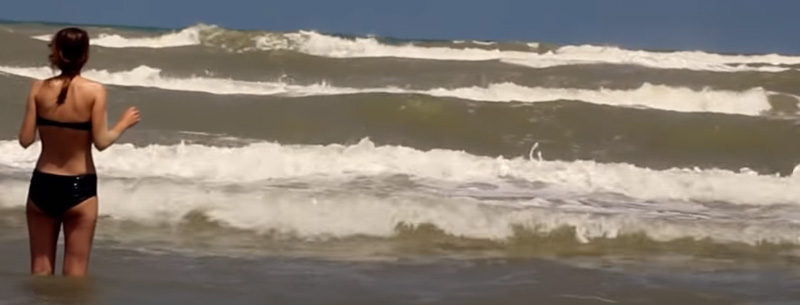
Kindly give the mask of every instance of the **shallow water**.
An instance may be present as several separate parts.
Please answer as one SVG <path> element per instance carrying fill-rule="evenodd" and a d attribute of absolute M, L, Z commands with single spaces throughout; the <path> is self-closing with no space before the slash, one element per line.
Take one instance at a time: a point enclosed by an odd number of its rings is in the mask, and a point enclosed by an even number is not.
<path fill-rule="evenodd" d="M 221 303 L 242 304 L 272 303 L 283 304 L 531 304 L 672 304 L 798 304 L 800 279 L 794 270 L 775 266 L 757 266 L 737 265 L 730 262 L 692 262 L 675 258 L 658 261 L 583 259 L 479 259 L 413 258 L 376 261 L 344 261 L 275 256 L 245 257 L 200 256 L 170 253 L 154 253 L 101 247 L 95 251 L 91 277 L 85 280 L 73 280 L 61 278 L 31 278 L 25 275 L 24 241 L 15 240 L 2 242 L 0 277 L 0 300 L 5 304 L 217 304 Z"/>

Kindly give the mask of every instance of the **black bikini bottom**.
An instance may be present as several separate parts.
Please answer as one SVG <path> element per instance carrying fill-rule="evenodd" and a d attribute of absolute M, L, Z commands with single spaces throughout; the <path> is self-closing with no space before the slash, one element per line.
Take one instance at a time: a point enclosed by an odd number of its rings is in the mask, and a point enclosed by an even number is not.
<path fill-rule="evenodd" d="M 62 218 L 67 211 L 85 201 L 97 195 L 97 178 L 96 174 L 88 174 L 73 176 L 58 175 L 46 173 L 34 170 L 30 184 L 28 198 L 34 204 L 42 211 L 55 218 Z"/>

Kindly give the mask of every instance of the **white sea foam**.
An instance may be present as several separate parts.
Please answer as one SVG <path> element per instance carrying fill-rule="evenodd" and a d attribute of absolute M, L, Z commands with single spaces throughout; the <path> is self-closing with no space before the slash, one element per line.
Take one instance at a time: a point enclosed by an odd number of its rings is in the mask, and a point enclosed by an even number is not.
<path fill-rule="evenodd" d="M 492 45 L 496 45 L 498 43 L 491 41 L 483 41 L 473 40 L 472 43 L 479 45 L 488 46 Z"/>
<path fill-rule="evenodd" d="M 672 170 L 656 171 L 625 164 L 601 164 L 593 162 L 563 162 L 479 157 L 460 152 L 443 150 L 421 151 L 403 147 L 387 146 L 377 147 L 366 139 L 357 145 L 295 146 L 261 143 L 239 148 L 226 148 L 195 145 L 153 146 L 138 148 L 121 144 L 96 155 L 100 174 L 101 213 L 114 218 L 147 223 L 177 223 L 190 212 L 201 211 L 212 219 L 234 227 L 262 232 L 277 232 L 307 238 L 342 237 L 358 235 L 390 237 L 398 224 L 433 224 L 451 235 L 500 240 L 513 236 L 515 226 L 546 232 L 565 226 L 576 228 L 576 238 L 585 241 L 599 237 L 613 238 L 625 234 L 642 232 L 654 239 L 699 238 L 752 243 L 763 241 L 799 243 L 800 229 L 793 221 L 800 203 L 800 179 L 796 176 L 780 177 L 716 170 Z M 347 187 L 326 187 L 324 181 L 348 182 L 363 177 L 379 178 L 400 174 L 425 183 L 435 190 L 401 190 L 389 197 Z M 23 151 L 14 141 L 0 141 L 0 166 L 7 177 L 31 170 L 39 147 Z M 0 186 L 0 207 L 20 207 L 24 203 L 27 181 L 23 178 L 5 179 Z M 508 178 L 543 183 L 549 187 L 530 189 L 516 186 L 512 191 L 526 192 L 536 199 L 497 200 L 463 197 L 488 192 L 490 197 L 509 191 Z M 762 205 L 785 204 L 784 210 L 746 211 L 744 207 L 737 209 L 715 209 L 692 202 L 724 201 L 737 205 Z M 500 190 L 473 190 L 451 186 L 479 182 L 501 186 Z M 312 186 L 307 189 L 281 188 L 281 181 L 304 181 Z M 625 196 L 603 201 L 604 194 L 621 194 Z M 758 217 L 744 218 L 740 215 L 754 215 Z"/>
<path fill-rule="evenodd" d="M 201 32 L 217 28 L 216 26 L 198 25 L 175 32 L 149 37 L 128 38 L 115 34 L 108 34 L 102 33 L 95 37 L 91 38 L 90 43 L 94 45 L 111 48 L 166 48 L 188 46 L 197 45 L 201 44 Z M 51 35 L 40 35 L 32 38 L 44 41 L 51 41 Z"/>
<path fill-rule="evenodd" d="M 754 88 L 743 92 L 721 91 L 706 89 L 698 91 L 685 88 L 646 84 L 637 89 L 625 90 L 602 89 L 598 90 L 559 88 L 525 87 L 510 83 L 491 84 L 486 87 L 471 87 L 451 89 L 438 88 L 427 90 L 413 90 L 394 87 L 376 88 L 351 88 L 335 87 L 325 84 L 305 85 L 293 85 L 280 82 L 253 82 L 203 77 L 178 78 L 162 76 L 160 69 L 144 66 L 129 71 L 111 72 L 103 70 L 89 70 L 83 75 L 109 85 L 150 87 L 170 90 L 203 92 L 217 94 L 271 95 L 298 96 L 331 95 L 369 93 L 420 94 L 441 97 L 452 97 L 471 100 L 493 102 L 542 102 L 560 100 L 576 100 L 605 105 L 646 107 L 656 109 L 686 112 L 713 112 L 730 114 L 759 115 L 770 109 L 769 96 L 773 94 L 761 88 Z M 13 67 L 0 66 L 0 72 L 34 78 L 44 78 L 52 76 L 52 71 L 47 67 L 35 68 Z"/>
<path fill-rule="evenodd" d="M 333 145 L 325 146 L 291 146 L 264 142 L 236 148 L 195 145 L 151 146 L 136 148 L 130 145 L 118 145 L 96 156 L 99 170 L 106 175 L 131 178 L 168 177 L 200 181 L 242 183 L 279 179 L 318 177 L 355 177 L 359 176 L 404 175 L 440 181 L 469 182 L 501 182 L 511 178 L 555 185 L 568 192 L 581 194 L 612 193 L 644 200 L 672 200 L 717 201 L 751 205 L 800 204 L 800 174 L 789 177 L 764 176 L 744 171 L 674 169 L 658 171 L 626 164 L 606 164 L 589 161 L 568 162 L 552 161 L 531 162 L 527 160 L 480 157 L 457 151 L 442 150 L 422 151 L 404 147 L 388 146 L 376 146 L 366 139 L 352 146 Z M 38 156 L 39 144 L 28 150 L 22 150 L 15 141 L 0 141 L 0 167 L 30 169 Z"/>
<path fill-rule="evenodd" d="M 260 35 L 249 33 L 243 36 L 254 36 L 251 47 L 245 47 L 244 50 L 265 50 L 288 49 L 312 55 L 336 58 L 397 57 L 423 59 L 475 61 L 498 60 L 513 64 L 539 68 L 567 65 L 588 64 L 628 64 L 660 69 L 681 69 L 703 71 L 734 72 L 748 71 L 777 72 L 789 70 L 778 65 L 793 65 L 800 64 L 800 56 L 788 56 L 775 54 L 757 55 L 730 55 L 714 54 L 697 51 L 673 52 L 655 52 L 589 45 L 577 46 L 565 46 L 546 53 L 478 49 L 473 48 L 424 47 L 411 44 L 397 45 L 382 43 L 373 37 L 345 38 L 327 35 L 312 31 L 300 31 L 288 33 L 267 33 Z M 214 45 L 213 39 L 228 35 L 242 36 L 242 32 L 227 30 L 211 25 L 200 24 L 183 30 L 152 37 L 127 38 L 116 34 L 101 34 L 91 42 L 96 45 L 113 48 L 161 48 L 203 44 Z M 33 37 L 40 40 L 49 40 L 50 35 Z M 748 66 L 744 64 L 768 64 L 760 67 Z M 490 45 L 494 43 L 472 41 L 479 44 Z M 539 44 L 528 44 L 533 48 Z"/>
<path fill-rule="evenodd" d="M 710 54 L 702 52 L 684 52 L 664 53 L 622 49 L 614 47 L 576 46 L 566 46 L 553 51 L 544 53 L 475 49 L 456 49 L 444 47 L 422 47 L 411 44 L 401 45 L 392 45 L 384 44 L 373 38 L 359 38 L 351 39 L 336 37 L 308 31 L 302 31 L 279 37 L 272 35 L 266 35 L 255 40 L 260 49 L 271 50 L 287 44 L 275 42 L 287 38 L 294 43 L 287 45 L 292 49 L 308 54 L 326 57 L 343 58 L 372 57 L 397 57 L 425 59 L 475 61 L 500 60 L 509 63 L 537 68 L 543 68 L 566 65 L 589 64 L 629 64 L 664 69 L 680 69 L 704 71 L 733 72 L 750 71 L 773 72 L 788 71 L 788 68 L 773 66 L 754 67 L 742 65 L 747 63 L 782 64 L 800 64 L 800 57 L 775 55 L 733 56 Z"/>

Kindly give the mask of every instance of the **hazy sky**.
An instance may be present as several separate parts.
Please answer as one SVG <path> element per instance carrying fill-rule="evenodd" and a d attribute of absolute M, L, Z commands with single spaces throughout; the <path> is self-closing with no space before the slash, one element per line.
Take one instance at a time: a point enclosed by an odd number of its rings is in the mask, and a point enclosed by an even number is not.
<path fill-rule="evenodd" d="M 0 11 L 0 19 L 112 24 L 164 27 L 181 27 L 201 22 L 236 28 L 285 30 L 314 29 L 326 32 L 362 34 L 366 33 L 405 38 L 477 39 L 507 40 L 512 39 L 564 43 L 597 43 L 606 42 L 634 47 L 723 50 L 745 52 L 769 52 L 800 53 L 800 20 L 795 17 L 800 11 L 800 0 L 542 0 L 302 0 L 146 0 L 124 1 L 94 0 L 26 0 L 4 2 Z"/>

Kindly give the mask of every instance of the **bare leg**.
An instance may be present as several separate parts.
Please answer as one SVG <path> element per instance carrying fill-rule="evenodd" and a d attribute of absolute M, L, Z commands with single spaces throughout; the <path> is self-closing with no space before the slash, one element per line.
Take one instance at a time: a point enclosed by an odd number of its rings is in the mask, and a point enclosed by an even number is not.
<path fill-rule="evenodd" d="M 84 276 L 88 274 L 89 261 L 92 247 L 98 212 L 98 198 L 94 197 L 85 201 L 69 210 L 64 217 L 65 244 L 63 274 L 66 276 Z"/>
<path fill-rule="evenodd" d="M 26 209 L 26 216 L 28 224 L 29 240 L 31 260 L 30 261 L 31 274 L 36 275 L 54 275 L 55 261 L 57 249 L 57 243 L 60 231 L 60 220 L 54 218 L 38 209 L 33 202 L 28 201 Z"/>

